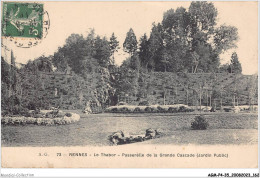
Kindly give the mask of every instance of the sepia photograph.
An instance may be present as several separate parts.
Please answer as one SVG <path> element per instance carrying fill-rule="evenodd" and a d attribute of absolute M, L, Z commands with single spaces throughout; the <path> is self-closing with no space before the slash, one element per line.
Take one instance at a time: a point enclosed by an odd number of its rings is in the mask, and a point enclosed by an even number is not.
<path fill-rule="evenodd" d="M 219 2 L 215 1 L 191 1 L 133 2 L 42 1 L 35 2 L 16 1 L 1 1 L 1 133 L 2 167 L 11 168 L 135 168 L 258 168 L 258 162 L 258 2 L 248 1 Z"/>

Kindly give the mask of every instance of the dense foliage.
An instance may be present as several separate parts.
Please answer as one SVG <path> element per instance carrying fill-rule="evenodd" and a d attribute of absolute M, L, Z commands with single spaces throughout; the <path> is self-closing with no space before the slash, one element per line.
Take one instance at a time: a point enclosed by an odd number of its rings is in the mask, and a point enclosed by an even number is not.
<path fill-rule="evenodd" d="M 231 61 L 230 60 L 231 63 L 228 68 L 228 71 L 231 73 L 238 73 L 238 74 L 242 72 L 242 67 L 240 62 L 239 62 L 237 53 L 234 52 L 233 54 L 232 52 Z"/>
<path fill-rule="evenodd" d="M 66 40 L 66 44 L 62 47 L 58 49 L 58 50 L 54 55 L 52 60 L 55 67 L 57 67 L 57 70 L 62 71 L 71 70 L 75 72 L 75 73 L 84 77 L 89 73 L 94 72 L 99 67 L 103 67 L 107 68 L 112 62 L 110 57 L 117 49 L 117 42 L 113 33 L 110 41 L 107 40 L 106 37 L 101 37 L 95 34 L 93 29 L 87 36 L 85 39 L 82 35 L 77 34 L 73 34 L 69 36 Z"/>
<path fill-rule="evenodd" d="M 187 9 L 180 7 L 175 10 L 171 9 L 164 13 L 162 22 L 157 24 L 153 23 L 149 39 L 145 33 L 141 38 L 139 54 L 142 66 L 149 70 L 176 72 L 190 72 L 195 73 L 199 71 L 208 72 L 215 72 L 218 70 L 220 62 L 219 55 L 226 50 L 236 47 L 235 43 L 238 38 L 237 27 L 221 25 L 217 28 L 217 17 L 218 13 L 217 10 L 212 3 L 204 2 L 191 2 L 189 9 Z"/>
<path fill-rule="evenodd" d="M 198 115 L 200 116 L 196 116 L 194 121 L 191 123 L 191 128 L 195 130 L 206 130 L 208 128 L 209 124 L 208 122 L 203 115 Z"/>
<path fill-rule="evenodd" d="M 201 92 L 200 87 L 211 87 L 216 89 L 211 93 L 207 93 L 214 99 L 218 99 L 223 96 L 219 88 L 214 86 L 214 77 L 207 81 L 200 81 L 196 83 L 196 77 L 188 76 L 184 73 L 205 73 L 226 72 L 240 74 L 242 70 L 237 54 L 233 53 L 231 63 L 220 67 L 220 62 L 219 55 L 225 51 L 235 47 L 238 36 L 236 27 L 223 25 L 217 26 L 217 10 L 212 3 L 196 1 L 198 2 L 192 2 L 188 9 L 180 7 L 175 10 L 171 9 L 164 13 L 162 22 L 158 23 L 153 23 L 151 31 L 149 35 L 145 34 L 138 41 L 132 28 L 127 32 L 123 47 L 124 51 L 129 53 L 129 57 L 124 61 L 120 67 L 115 65 L 115 54 L 119 48 L 119 42 L 114 33 L 108 38 L 97 35 L 93 29 L 85 36 L 78 34 L 71 34 L 66 40 L 64 46 L 60 47 L 53 55 L 48 57 L 42 56 L 28 63 L 19 69 L 15 67 L 14 57 L 12 53 L 11 60 L 11 65 L 7 63 L 4 58 L 1 58 L 1 65 L 2 69 L 1 78 L 1 89 L 2 95 L 1 99 L 2 109 L 12 114 L 22 112 L 27 109 L 47 108 L 54 105 L 56 107 L 65 103 L 68 105 L 73 105 L 73 109 L 83 109 L 87 105 L 94 105 L 102 110 L 108 106 L 115 105 L 120 101 L 129 102 L 126 98 L 134 97 L 137 104 L 149 96 L 149 102 L 158 101 L 158 97 L 163 98 L 163 105 L 170 94 L 175 100 L 167 104 L 173 104 L 180 103 L 178 98 L 185 97 L 185 104 L 190 104 L 194 105 L 198 103 L 199 95 L 203 95 L 200 100 L 206 104 L 209 98 L 205 98 L 207 90 Z M 155 85 L 150 82 L 158 80 L 160 92 L 154 91 Z M 239 87 L 237 87 L 233 90 L 227 88 L 226 93 L 232 93 L 237 95 Z M 164 77 L 160 77 L 162 73 L 166 73 L 171 72 L 170 80 Z M 40 95 L 47 89 L 52 96 Z M 159 76 L 153 76 L 153 72 L 158 72 Z M 54 77 L 63 73 L 64 77 Z M 182 94 L 178 91 L 181 87 Z M 159 85 L 159 79 L 163 80 Z M 74 107 L 73 102 L 78 104 Z M 172 82 L 169 86 L 168 80 Z M 230 94 L 226 97 L 233 97 Z M 63 98 L 70 98 L 67 101 Z M 250 90 L 251 94 L 255 92 Z"/>

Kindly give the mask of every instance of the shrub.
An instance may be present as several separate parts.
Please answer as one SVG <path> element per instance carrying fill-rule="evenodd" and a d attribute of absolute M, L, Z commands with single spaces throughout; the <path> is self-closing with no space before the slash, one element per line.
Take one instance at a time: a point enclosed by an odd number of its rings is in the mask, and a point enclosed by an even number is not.
<path fill-rule="evenodd" d="M 231 108 L 223 108 L 225 112 L 231 112 Z"/>
<path fill-rule="evenodd" d="M 27 124 L 42 125 L 48 125 L 46 126 L 57 125 L 68 124 L 76 122 L 80 120 L 80 116 L 77 114 L 73 114 L 72 112 L 71 117 L 65 117 L 49 118 L 45 118 L 44 119 L 43 114 L 36 114 L 36 117 L 38 118 L 20 116 L 12 117 L 7 116 L 1 118 L 1 123 L 4 125 L 23 125 Z"/>
<path fill-rule="evenodd" d="M 141 110 L 139 107 L 136 107 L 134 110 L 134 112 L 138 113 L 142 111 Z"/>
<path fill-rule="evenodd" d="M 157 107 L 158 112 L 163 113 L 167 112 L 167 109 L 165 109 L 160 106 Z"/>
<path fill-rule="evenodd" d="M 73 115 L 70 113 L 66 113 L 65 116 L 67 117 L 71 117 Z"/>
<path fill-rule="evenodd" d="M 120 108 L 120 112 L 125 113 L 126 113 L 130 111 L 127 107 L 122 107 L 124 108 Z"/>
<path fill-rule="evenodd" d="M 146 107 L 145 110 L 145 112 L 149 113 L 154 112 L 154 109 L 150 107 Z"/>
<path fill-rule="evenodd" d="M 22 115 L 23 116 L 28 114 L 29 110 L 28 109 L 18 105 L 14 105 L 16 106 L 11 106 L 5 113 L 5 114 L 10 115 Z"/>
<path fill-rule="evenodd" d="M 20 105 L 21 101 L 20 100 L 17 96 L 13 95 L 9 97 L 8 100 L 8 105 L 11 106 Z"/>
<path fill-rule="evenodd" d="M 2 110 L 1 112 L 1 116 L 6 116 L 10 113 L 6 110 Z"/>
<path fill-rule="evenodd" d="M 195 110 L 193 109 L 187 109 L 187 112 L 193 112 Z"/>
<path fill-rule="evenodd" d="M 58 113 L 55 117 L 59 118 L 64 117 L 64 115 L 59 113 L 59 115 Z M 69 117 L 71 116 L 66 116 Z"/>
<path fill-rule="evenodd" d="M 20 112 L 21 115 L 26 117 L 30 117 L 29 109 L 25 108 L 22 108 Z"/>
<path fill-rule="evenodd" d="M 52 116 L 51 112 L 47 112 L 45 115 L 46 118 L 52 118 Z"/>
<path fill-rule="evenodd" d="M 194 110 L 195 109 L 188 108 L 184 106 L 180 106 L 178 110 L 178 112 L 193 112 Z"/>
<path fill-rule="evenodd" d="M 209 125 L 208 121 L 207 121 L 203 115 L 198 115 L 200 116 L 196 116 L 195 119 L 191 124 L 191 128 L 195 130 L 203 130 L 207 129 L 207 128 Z"/>
<path fill-rule="evenodd" d="M 169 107 L 168 110 L 168 112 L 173 113 L 177 113 L 178 111 L 178 109 L 174 107 Z"/>
<path fill-rule="evenodd" d="M 111 112 L 114 113 L 118 112 L 118 109 L 117 108 L 113 108 L 112 107 Z"/>
<path fill-rule="evenodd" d="M 140 106 L 149 106 L 149 102 L 147 101 L 143 101 L 138 104 Z"/>
<path fill-rule="evenodd" d="M 21 110 L 21 108 L 17 105 L 14 106 L 9 109 L 10 114 L 13 115 L 19 115 Z"/>
<path fill-rule="evenodd" d="M 37 108 L 35 103 L 31 102 L 29 102 L 27 106 L 28 109 L 31 110 L 36 110 L 36 108 Z"/>
<path fill-rule="evenodd" d="M 187 111 L 185 107 L 186 106 L 180 106 L 178 110 L 178 112 L 186 112 Z"/>
<path fill-rule="evenodd" d="M 76 109 L 81 109 L 83 106 L 80 104 L 76 104 Z"/>

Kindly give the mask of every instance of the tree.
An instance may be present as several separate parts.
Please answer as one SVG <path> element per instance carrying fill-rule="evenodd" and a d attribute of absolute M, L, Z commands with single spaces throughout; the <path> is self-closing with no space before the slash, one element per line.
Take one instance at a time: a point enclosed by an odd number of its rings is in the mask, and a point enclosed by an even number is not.
<path fill-rule="evenodd" d="M 237 28 L 232 26 L 222 25 L 220 27 L 216 27 L 216 23 L 218 12 L 213 3 L 197 1 L 198 2 L 191 2 L 189 9 L 187 9 L 180 7 L 175 10 L 171 9 L 164 13 L 162 22 L 157 24 L 153 23 L 149 39 L 148 40 L 146 35 L 142 36 L 140 40 L 139 55 L 143 67 L 157 71 L 182 72 L 190 72 L 195 73 L 196 71 L 207 72 L 216 72 L 219 70 L 220 62 L 220 54 L 230 49 L 235 48 L 238 37 Z M 196 59 L 194 59 L 194 54 L 196 54 Z"/>
<path fill-rule="evenodd" d="M 1 56 L 1 109 L 4 110 L 4 108 L 8 108 L 8 100 L 10 96 L 10 92 L 9 90 L 11 89 L 12 81 L 10 77 L 11 71 L 10 73 L 11 66 L 5 61 L 4 57 Z"/>
<path fill-rule="evenodd" d="M 98 60 L 99 65 L 103 67 L 108 67 L 108 66 L 110 63 L 110 56 L 111 54 L 109 42 L 107 41 L 105 37 L 101 39 L 100 35 L 99 37 L 98 35 L 95 40 L 94 46 L 95 54 L 96 55 L 93 55 L 94 58 Z"/>
<path fill-rule="evenodd" d="M 93 30 L 92 28 L 87 36 L 86 40 L 85 41 L 84 46 L 85 52 L 88 57 L 93 57 L 94 54 L 95 56 L 95 51 L 94 47 L 95 41 L 96 36 L 94 28 Z"/>
<path fill-rule="evenodd" d="M 227 63 L 225 64 L 224 64 L 219 67 L 219 71 L 217 72 L 221 73 L 225 73 L 229 72 L 229 67 L 231 66 Z"/>
<path fill-rule="evenodd" d="M 229 49 L 236 47 L 235 44 L 238 38 L 237 28 L 232 26 L 221 25 L 220 27 L 216 28 L 216 21 L 218 13 L 217 9 L 215 8 L 213 3 L 197 1 L 198 2 L 192 2 L 189 8 L 189 12 L 191 16 L 191 31 L 190 36 L 192 39 L 192 50 L 197 52 L 200 58 L 199 68 L 205 72 L 210 71 L 216 71 L 220 64 L 219 59 L 219 55 L 223 52 Z"/>
<path fill-rule="evenodd" d="M 191 16 L 191 23 L 192 31 L 192 35 L 197 35 L 195 34 L 201 33 L 203 40 L 208 40 L 209 35 L 213 33 L 214 33 L 214 27 L 216 24 L 216 20 L 218 13 L 217 9 L 215 8 L 213 3 L 209 3 L 204 1 L 193 1 L 195 2 L 191 2 L 191 4 L 189 8 L 189 12 Z"/>
<path fill-rule="evenodd" d="M 140 39 L 139 46 L 140 44 L 139 49 L 139 56 L 141 63 L 142 66 L 147 69 L 148 67 L 149 62 L 150 58 L 148 46 L 149 46 L 148 38 L 146 34 L 146 32 Z"/>
<path fill-rule="evenodd" d="M 40 56 L 40 57 L 34 60 L 33 62 L 33 64 L 34 62 L 37 67 L 39 71 L 44 72 L 50 72 L 54 69 L 52 69 L 52 64 L 51 57 Z"/>
<path fill-rule="evenodd" d="M 113 66 L 115 62 L 114 59 L 114 53 L 118 51 L 119 47 L 117 46 L 119 46 L 119 42 L 115 36 L 113 32 L 112 35 L 110 38 L 110 39 L 109 43 L 112 57 L 112 62 L 111 62 Z"/>
<path fill-rule="evenodd" d="M 66 40 L 66 45 L 69 45 L 67 46 L 74 44 L 79 43 L 79 42 L 84 40 L 83 36 L 78 34 L 74 34 L 74 33 L 70 35 Z"/>
<path fill-rule="evenodd" d="M 123 61 L 123 62 L 119 69 L 120 71 L 116 81 L 115 81 L 117 89 L 116 92 L 117 95 L 125 95 L 132 96 L 130 95 L 136 96 L 138 93 L 139 85 L 138 80 L 139 82 L 140 72 L 140 62 L 139 58 L 137 54 L 134 54 L 134 55 L 130 57 Z"/>
<path fill-rule="evenodd" d="M 164 72 L 168 71 L 167 70 L 167 66 L 169 65 L 171 57 L 170 56 L 165 49 L 164 51 L 163 49 L 162 56 L 162 60 L 161 61 L 164 66 Z"/>
<path fill-rule="evenodd" d="M 60 71 L 66 71 L 68 67 L 77 74 L 79 74 L 84 77 L 89 71 L 93 71 L 96 65 L 107 68 L 111 62 L 110 58 L 112 53 L 111 50 L 110 41 L 107 40 L 106 37 L 102 37 L 98 35 L 95 35 L 95 31 L 92 29 L 89 33 L 86 38 L 79 34 L 73 34 L 69 36 L 66 40 L 66 44 L 58 49 L 58 50 L 54 55 L 52 60 L 55 67 Z M 118 49 L 113 48 L 113 52 Z M 94 62 L 94 58 L 98 63 Z"/>
<path fill-rule="evenodd" d="M 218 15 L 217 10 L 214 6 L 213 3 L 203 2 L 192 2 L 189 8 L 190 20 L 190 30 L 189 37 L 191 40 L 191 53 L 196 52 L 196 53 L 199 57 L 198 56 L 197 70 L 201 70 L 205 72 L 209 72 L 209 71 L 213 72 L 218 66 L 219 64 L 218 59 L 219 61 L 218 55 L 216 56 L 212 46 L 212 42 L 210 40 L 212 37 L 216 23 L 217 13 Z"/>
<path fill-rule="evenodd" d="M 169 71 L 176 72 L 182 72 L 186 71 L 187 68 L 190 68 L 191 64 L 190 47 L 191 49 L 191 39 L 189 36 L 191 29 L 190 25 L 191 23 L 191 18 L 189 13 L 185 8 L 181 7 L 176 9 L 176 12 L 172 9 L 169 10 L 164 13 L 162 24 L 163 26 L 163 41 L 168 53 L 171 57 L 168 65 Z"/>
<path fill-rule="evenodd" d="M 11 51 L 11 61 L 10 74 L 10 78 L 11 84 L 10 88 L 11 86 L 10 90 L 12 90 L 15 94 L 16 90 L 17 77 L 16 68 L 16 64 L 15 60 L 16 60 L 14 56 L 12 49 Z"/>
<path fill-rule="evenodd" d="M 237 42 L 238 38 L 238 32 L 236 27 L 230 26 L 221 25 L 220 27 L 215 29 L 214 38 L 214 47 L 217 52 L 220 53 L 229 49 L 235 48 L 237 47 L 235 42 Z"/>
<path fill-rule="evenodd" d="M 242 72 L 242 68 L 241 64 L 238 59 L 237 53 L 235 52 L 233 52 L 231 58 L 231 63 L 228 69 L 230 73 L 234 73 L 239 74 Z"/>
<path fill-rule="evenodd" d="M 134 32 L 132 28 L 130 28 L 129 32 L 127 32 L 126 38 L 123 44 L 124 50 L 126 52 L 130 54 L 131 56 L 136 52 L 137 48 L 137 40 Z"/>
<path fill-rule="evenodd" d="M 153 25 L 152 29 L 148 43 L 149 43 L 148 48 L 150 54 L 149 65 L 150 63 L 149 67 L 153 70 L 154 68 L 156 71 L 160 71 L 164 69 L 164 65 L 161 62 L 161 54 L 163 47 L 164 49 L 163 40 L 163 28 L 161 24 L 159 23 L 157 24 L 153 23 Z"/>
<path fill-rule="evenodd" d="M 55 53 L 52 60 L 55 67 L 60 71 L 64 71 L 66 70 L 68 65 L 76 74 L 82 73 L 83 70 L 82 65 L 82 61 L 84 58 L 84 56 L 92 55 L 93 51 L 91 47 L 91 51 L 89 50 L 91 46 L 87 45 L 87 40 L 85 40 L 83 36 L 78 34 L 72 34 L 66 39 L 66 43 L 63 47 L 59 47 L 58 51 Z"/>

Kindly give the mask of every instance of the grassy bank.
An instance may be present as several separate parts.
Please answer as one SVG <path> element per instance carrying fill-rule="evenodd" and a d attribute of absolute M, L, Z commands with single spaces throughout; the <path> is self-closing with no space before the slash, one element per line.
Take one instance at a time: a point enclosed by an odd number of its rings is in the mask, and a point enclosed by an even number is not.
<path fill-rule="evenodd" d="M 201 131 L 191 130 L 190 125 L 196 114 L 192 113 L 160 114 L 161 113 L 139 114 L 116 114 L 104 113 L 106 114 L 87 115 L 81 114 L 81 118 L 79 122 L 70 125 L 48 126 L 27 125 L 25 126 L 2 126 L 2 146 L 82 146 L 87 145 L 96 146 L 109 145 L 108 136 L 114 131 L 121 130 L 126 134 L 144 134 L 146 129 L 150 128 L 159 129 L 166 134 L 164 137 L 149 141 L 143 142 L 142 144 L 217 144 L 238 144 L 257 143 L 257 134 L 258 128 L 257 113 L 253 114 L 249 113 L 212 113 L 205 115 L 209 122 L 209 126 L 208 130 Z"/>

